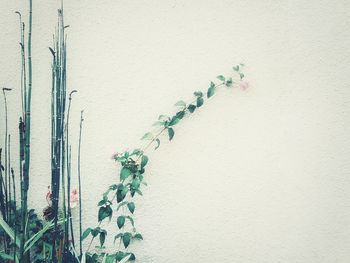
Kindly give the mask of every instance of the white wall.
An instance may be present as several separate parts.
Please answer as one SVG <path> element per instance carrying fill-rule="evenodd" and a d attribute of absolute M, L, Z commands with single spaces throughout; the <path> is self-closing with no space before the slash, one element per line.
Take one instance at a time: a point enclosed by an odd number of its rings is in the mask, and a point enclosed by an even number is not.
<path fill-rule="evenodd" d="M 130 0 L 107 1 L 78 0 L 66 1 L 65 20 L 69 26 L 69 89 L 79 89 L 72 106 L 72 141 L 77 142 L 80 108 L 85 110 L 82 165 L 84 226 L 96 226 L 96 204 L 105 188 L 118 179 L 117 165 L 110 160 L 111 153 L 140 146 L 139 138 L 148 130 L 159 114 L 171 113 L 173 104 L 179 99 L 191 100 L 192 91 L 206 88 L 217 74 L 229 74 L 232 65 L 243 61 L 247 64 L 246 75 L 252 87 L 246 92 L 223 90 L 204 107 L 177 127 L 173 143 L 163 143 L 159 150 L 152 154 L 147 176 L 148 186 L 137 203 L 136 223 L 146 240 L 132 247 L 141 262 L 223 262 L 286 262 L 295 263 L 350 262 L 350 167 L 349 163 L 350 129 L 350 73 L 349 0 L 242 1 Z M 31 205 L 40 212 L 45 205 L 45 195 L 50 180 L 49 145 L 50 55 L 48 51 L 55 25 L 58 0 L 34 2 L 33 63 L 34 67 L 31 187 Z M 18 21 L 14 11 L 21 9 L 26 18 L 27 1 L 1 1 L 0 16 L 0 85 L 16 89 L 9 97 L 11 130 L 15 141 L 17 130 L 19 79 Z M 3 101 L 1 97 L 0 121 L 3 128 Z M 73 155 L 76 161 L 76 142 Z M 113 222 L 109 231 L 116 229 Z"/>

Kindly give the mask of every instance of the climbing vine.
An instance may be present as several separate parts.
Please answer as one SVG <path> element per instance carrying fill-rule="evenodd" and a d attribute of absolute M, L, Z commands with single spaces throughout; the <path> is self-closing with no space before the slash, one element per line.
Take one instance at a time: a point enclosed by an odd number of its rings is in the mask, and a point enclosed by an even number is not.
<path fill-rule="evenodd" d="M 188 103 L 181 100 L 175 104 L 177 111 L 172 116 L 160 115 L 158 119 L 153 125 L 155 127 L 154 131 L 145 133 L 141 140 L 147 141 L 146 145 L 142 148 L 115 154 L 113 158 L 120 166 L 119 182 L 110 186 L 103 194 L 101 199 L 98 203 L 98 226 L 94 228 L 87 228 L 82 235 L 82 239 L 90 238 L 90 242 L 85 257 L 87 262 L 123 262 L 135 260 L 136 258 L 135 254 L 128 249 L 132 242 L 138 240 L 142 240 L 143 236 L 136 230 L 134 219 L 134 215 L 136 208 L 134 199 L 135 195 L 142 195 L 141 189 L 142 185 L 147 185 L 144 180 L 146 167 L 149 162 L 149 159 L 145 152 L 151 148 L 158 149 L 161 143 L 161 135 L 166 133 L 169 141 L 173 140 L 175 133 L 174 127 L 180 123 L 185 117 L 194 113 L 198 108 L 202 107 L 206 99 L 211 98 L 217 91 L 221 87 L 233 88 L 238 87 L 245 90 L 248 84 L 244 81 L 244 75 L 242 71 L 244 64 L 240 64 L 232 68 L 234 73 L 232 77 L 226 77 L 222 75 L 217 76 L 218 83 L 211 82 L 206 92 L 198 91 L 194 92 L 194 98 L 192 102 Z M 112 221 L 113 211 L 118 214 L 116 216 L 116 234 L 113 242 L 118 244 L 118 250 L 114 253 L 107 253 L 104 248 L 104 244 L 107 236 L 107 231 L 101 227 L 101 223 L 106 220 Z M 91 251 L 91 246 L 97 237 L 99 240 L 99 245 L 97 250 Z"/>

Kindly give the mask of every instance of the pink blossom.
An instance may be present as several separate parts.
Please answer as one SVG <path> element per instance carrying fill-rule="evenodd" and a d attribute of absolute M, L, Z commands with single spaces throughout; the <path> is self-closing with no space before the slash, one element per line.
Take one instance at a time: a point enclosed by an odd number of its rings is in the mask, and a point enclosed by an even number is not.
<path fill-rule="evenodd" d="M 115 153 L 111 156 L 111 158 L 112 160 L 116 160 L 117 158 L 117 157 L 121 154 L 117 152 Z"/>
<path fill-rule="evenodd" d="M 73 189 L 70 194 L 70 204 L 71 208 L 75 208 L 78 204 L 79 198 L 78 191 L 77 189 Z"/>
<path fill-rule="evenodd" d="M 249 87 L 249 83 L 245 81 L 240 81 L 238 84 L 239 88 L 243 90 L 244 91 L 248 89 Z"/>

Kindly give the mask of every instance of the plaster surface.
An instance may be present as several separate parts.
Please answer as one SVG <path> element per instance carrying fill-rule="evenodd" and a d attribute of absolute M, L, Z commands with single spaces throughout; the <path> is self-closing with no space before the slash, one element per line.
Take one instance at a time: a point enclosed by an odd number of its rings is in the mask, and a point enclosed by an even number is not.
<path fill-rule="evenodd" d="M 85 109 L 82 153 L 83 199 L 83 227 L 95 226 L 97 221 L 97 204 L 103 191 L 118 179 L 118 166 L 109 159 L 113 153 L 142 146 L 139 140 L 160 114 L 168 114 L 174 111 L 173 105 L 178 99 L 191 100 L 193 90 L 207 90 L 210 81 L 220 74 L 229 74 L 233 65 L 244 61 L 250 88 L 246 91 L 222 90 L 192 116 L 176 127 L 174 140 L 168 144 L 164 136 L 161 147 L 155 152 L 151 152 L 143 198 L 138 198 L 135 223 L 145 240 L 130 247 L 142 263 L 213 262 L 269 263 L 274 262 L 299 263 L 350 263 L 350 64 L 350 2 L 344 0 L 330 1 L 320 0 L 266 1 L 154 0 L 76 0 L 65 2 L 65 22 L 70 25 L 68 32 L 68 88 L 78 90 L 74 97 L 71 114 L 71 136 L 75 177 L 80 110 Z M 50 180 L 50 54 L 48 48 L 51 44 L 59 1 L 35 0 L 34 4 L 33 57 L 32 155 L 30 205 L 40 213 L 46 204 L 45 196 Z M 27 20 L 27 1 L 0 1 L 0 85 L 15 89 L 8 97 L 14 161 L 16 159 L 17 123 L 20 107 L 19 99 L 20 61 L 18 19 L 14 12 L 20 9 Z M 4 140 L 3 100 L 1 96 L 0 120 L 1 126 L 0 141 Z M 114 220 L 109 227 L 108 243 L 111 250 L 115 227 Z"/>

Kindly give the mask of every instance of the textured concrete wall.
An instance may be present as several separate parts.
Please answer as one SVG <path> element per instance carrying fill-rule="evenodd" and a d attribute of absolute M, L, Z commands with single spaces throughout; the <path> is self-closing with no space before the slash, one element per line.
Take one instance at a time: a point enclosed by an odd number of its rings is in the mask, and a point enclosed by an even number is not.
<path fill-rule="evenodd" d="M 190 100 L 193 90 L 204 89 L 216 75 L 229 73 L 232 65 L 244 61 L 247 65 L 246 74 L 251 86 L 246 92 L 223 90 L 204 107 L 177 127 L 173 143 L 163 143 L 159 150 L 150 154 L 151 161 L 146 178 L 149 186 L 144 189 L 144 196 L 137 201 L 136 225 L 146 240 L 132 246 L 141 263 L 210 262 L 230 262 L 350 263 L 350 167 L 349 163 L 350 131 L 350 64 L 349 1 L 341 0 L 246 1 L 126 0 L 110 1 L 76 0 L 66 2 L 65 20 L 70 26 L 68 31 L 69 53 L 68 89 L 78 89 L 72 108 L 72 123 L 73 160 L 76 164 L 77 140 L 80 110 L 85 109 L 82 162 L 84 227 L 96 225 L 97 202 L 105 188 L 118 179 L 117 165 L 109 159 L 114 152 L 140 146 L 139 138 L 148 130 L 159 114 L 171 113 L 173 104 L 179 99 Z M 51 45 L 59 1 L 36 1 L 34 5 L 33 59 L 34 64 L 32 154 L 30 204 L 40 212 L 46 203 L 45 196 L 50 179 L 50 54 L 47 47 Z M 19 69 L 18 22 L 14 11 L 21 9 L 26 20 L 27 1 L 1 1 L 0 16 L 0 85 L 16 89 L 8 97 L 13 141 L 17 138 L 17 119 L 19 112 Z M 3 142 L 3 101 L 1 97 L 1 138 Z M 116 226 L 112 221 L 109 240 Z"/>

